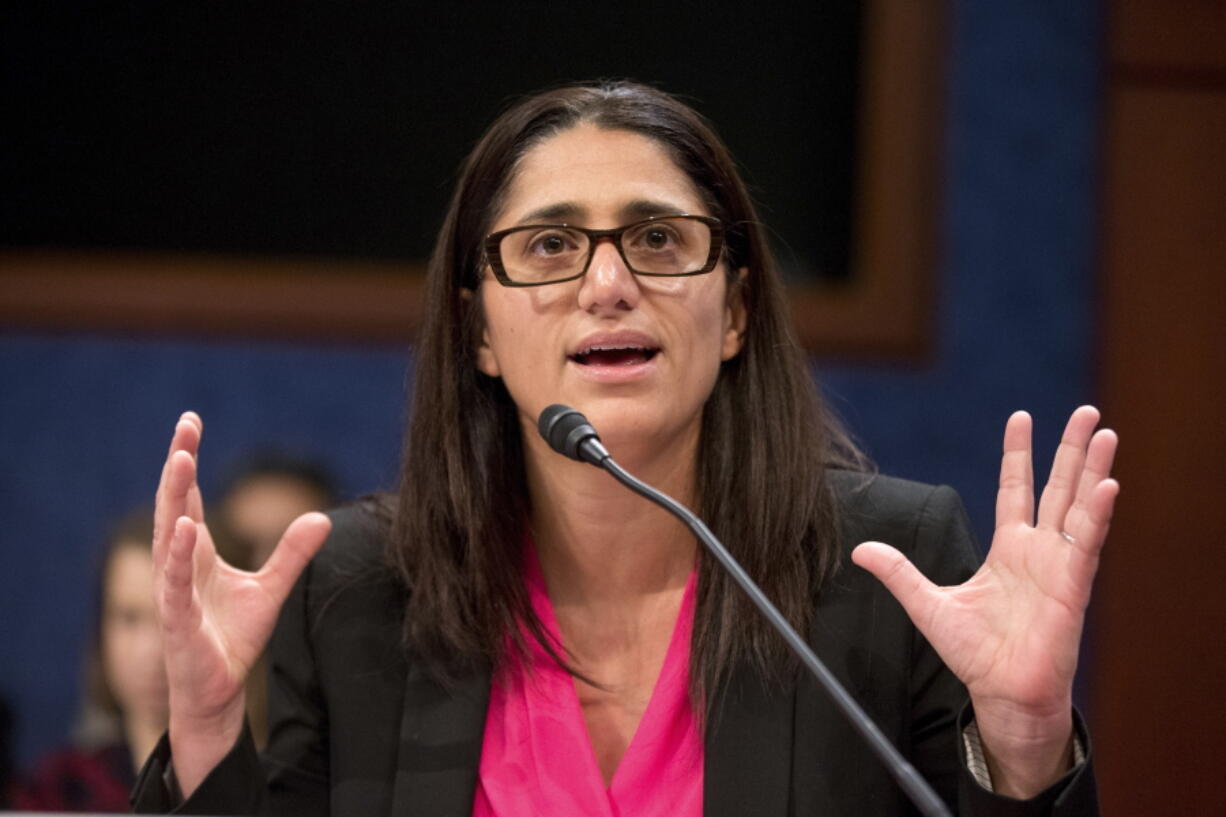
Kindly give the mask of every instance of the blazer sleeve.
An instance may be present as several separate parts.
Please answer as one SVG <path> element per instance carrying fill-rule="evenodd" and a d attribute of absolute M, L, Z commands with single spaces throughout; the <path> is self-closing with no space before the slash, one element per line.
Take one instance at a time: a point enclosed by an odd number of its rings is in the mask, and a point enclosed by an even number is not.
<path fill-rule="evenodd" d="M 988 791 L 971 775 L 962 734 L 973 713 L 964 689 L 920 633 L 915 630 L 911 679 L 912 713 L 912 761 L 923 774 L 948 793 L 956 787 L 958 814 L 966 817 L 1067 817 L 1098 814 L 1098 809 L 1089 738 L 1080 717 L 1074 712 L 1075 725 L 1087 758 L 1045 791 L 1027 800 L 1018 800 Z M 963 506 L 955 491 L 944 486 L 934 489 L 921 511 L 910 556 L 924 575 L 939 585 L 955 584 L 968 578 L 980 560 Z M 948 730 L 953 730 L 955 751 L 951 754 Z M 951 711 L 959 714 L 950 722 L 948 715 Z"/>

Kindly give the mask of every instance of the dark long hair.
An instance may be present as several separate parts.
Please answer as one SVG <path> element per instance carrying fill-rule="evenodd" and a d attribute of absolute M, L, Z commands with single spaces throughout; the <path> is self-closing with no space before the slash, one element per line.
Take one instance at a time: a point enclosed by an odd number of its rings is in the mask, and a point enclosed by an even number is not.
<path fill-rule="evenodd" d="M 129 512 L 116 523 L 100 557 L 95 575 L 93 637 L 85 663 L 86 676 L 83 699 L 74 730 L 74 740 L 83 748 L 91 750 L 106 745 L 124 741 L 122 726 L 124 713 L 107 676 L 103 658 L 107 592 L 115 556 L 124 549 L 132 548 L 148 552 L 152 559 L 153 525 L 153 512 L 151 508 L 141 508 Z"/>
<path fill-rule="evenodd" d="M 661 91 L 629 81 L 564 87 L 527 97 L 504 112 L 482 137 L 464 163 L 429 265 L 425 317 L 420 329 L 411 416 L 389 550 L 390 560 L 409 590 L 405 635 L 411 650 L 446 677 L 460 665 L 497 661 L 509 636 L 517 640 L 521 620 L 540 638 L 540 630 L 520 579 L 520 557 L 529 508 L 519 424 L 514 405 L 501 380 L 479 373 L 474 355 L 483 317 L 478 290 L 484 261 L 480 250 L 522 156 L 542 141 L 581 122 L 643 134 L 663 146 L 704 197 L 711 213 L 727 226 L 725 263 L 731 287 L 739 286 L 748 315 L 742 350 L 724 364 L 705 407 L 696 471 L 700 514 L 795 626 L 805 633 L 811 621 L 815 594 L 837 560 L 835 507 L 824 478 L 827 466 L 859 466 L 861 455 L 820 401 L 791 327 L 782 284 L 751 200 L 726 147 L 700 114 Z M 700 560 L 690 671 L 692 693 L 708 700 L 737 663 L 747 662 L 766 678 L 777 677 L 791 665 L 784 646 L 704 551 Z M 748 269 L 743 283 L 735 271 Z"/>

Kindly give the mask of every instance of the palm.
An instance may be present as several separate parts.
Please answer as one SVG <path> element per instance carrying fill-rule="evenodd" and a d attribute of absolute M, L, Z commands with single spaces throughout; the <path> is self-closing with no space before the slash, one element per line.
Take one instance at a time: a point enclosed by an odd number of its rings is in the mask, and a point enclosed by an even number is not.
<path fill-rule="evenodd" d="M 921 629 L 945 662 L 979 700 L 1005 699 L 1041 710 L 1046 702 L 1062 702 L 1075 670 L 1085 597 L 1059 574 L 1060 552 L 1069 545 L 1056 533 L 1057 544 L 1047 541 L 1052 535 L 1036 529 L 1012 529 L 997 531 L 988 559 L 975 576 L 962 585 L 940 589 L 929 622 Z"/>
<path fill-rule="evenodd" d="M 155 532 L 155 588 L 162 624 L 165 656 L 173 714 L 181 719 L 204 720 L 221 716 L 239 700 L 248 672 L 263 650 L 290 586 L 329 530 L 326 518 L 318 514 L 308 514 L 292 524 L 271 558 L 259 573 L 247 573 L 225 563 L 217 554 L 203 518 L 203 506 L 195 480 L 195 460 L 202 426 L 194 415 L 186 415 L 177 427 L 158 493 Z"/>
<path fill-rule="evenodd" d="M 172 690 L 187 692 L 179 698 L 184 705 L 179 711 L 199 718 L 219 712 L 239 693 L 251 668 L 259 656 L 268 637 L 279 606 L 278 600 L 271 597 L 257 576 L 233 568 L 218 557 L 207 539 L 207 529 L 201 522 L 196 528 L 192 598 L 181 616 L 165 615 L 167 668 Z"/>
<path fill-rule="evenodd" d="M 1117 440 L 1111 431 L 1093 432 L 1098 413 L 1087 406 L 1073 413 L 1035 516 L 1029 417 L 1016 413 L 1006 428 L 995 534 L 985 564 L 965 584 L 949 587 L 935 587 L 895 549 L 879 544 L 862 545 L 855 553 L 855 561 L 878 576 L 896 597 L 948 667 L 965 683 L 978 710 L 996 705 L 1042 717 L 1068 710 L 1085 610 L 1118 486 L 1108 478 Z"/>

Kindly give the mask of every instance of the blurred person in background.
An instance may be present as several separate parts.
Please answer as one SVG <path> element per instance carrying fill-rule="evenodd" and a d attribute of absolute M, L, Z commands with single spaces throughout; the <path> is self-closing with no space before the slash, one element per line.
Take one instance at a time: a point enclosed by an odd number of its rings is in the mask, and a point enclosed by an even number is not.
<path fill-rule="evenodd" d="M 338 499 L 334 480 L 325 468 L 308 459 L 283 452 L 264 450 L 247 457 L 233 473 L 224 487 L 220 508 L 222 520 L 228 531 L 250 549 L 250 569 L 260 569 L 292 521 L 307 512 L 325 510 L 335 505 Z"/>
<path fill-rule="evenodd" d="M 270 449 L 258 450 L 244 458 L 226 481 L 219 507 L 222 535 L 233 540 L 232 544 L 241 554 L 240 560 L 227 560 L 233 565 L 251 570 L 261 568 L 292 521 L 307 512 L 327 510 L 339 501 L 333 477 L 324 467 L 305 457 Z M 268 703 L 267 660 L 262 656 L 249 673 L 246 684 L 246 711 L 257 748 L 263 749 L 267 742 Z"/>
<path fill-rule="evenodd" d="M 34 811 L 128 811 L 128 794 L 138 770 L 167 726 L 168 696 L 159 625 L 153 597 L 152 556 L 153 520 L 148 509 L 130 513 L 115 528 L 104 554 L 97 595 L 98 609 L 93 644 L 86 665 L 84 699 L 71 743 L 38 760 L 32 773 L 16 783 L 11 801 L 13 808 Z"/>
<path fill-rule="evenodd" d="M 167 726 L 168 698 L 160 630 L 153 598 L 152 560 L 153 520 L 150 508 L 131 512 L 115 526 L 102 555 L 95 598 L 97 612 L 92 646 L 86 659 L 83 699 L 70 743 L 39 759 L 30 773 L 15 780 L 6 806 L 26 811 L 86 812 L 129 812 L 129 792 L 140 768 Z M 251 557 L 244 544 L 219 525 L 217 540 L 219 550 L 233 564 L 248 565 Z M 252 722 L 265 718 L 264 713 L 253 704 Z"/>

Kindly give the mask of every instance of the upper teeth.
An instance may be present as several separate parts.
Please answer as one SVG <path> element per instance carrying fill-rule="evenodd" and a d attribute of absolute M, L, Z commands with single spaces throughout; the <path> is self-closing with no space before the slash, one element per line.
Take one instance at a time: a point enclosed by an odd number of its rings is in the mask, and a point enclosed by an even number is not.
<path fill-rule="evenodd" d="M 635 345 L 594 345 L 584 349 L 578 354 L 585 355 L 597 351 L 610 351 L 629 350 L 646 351 L 647 347 Z"/>

